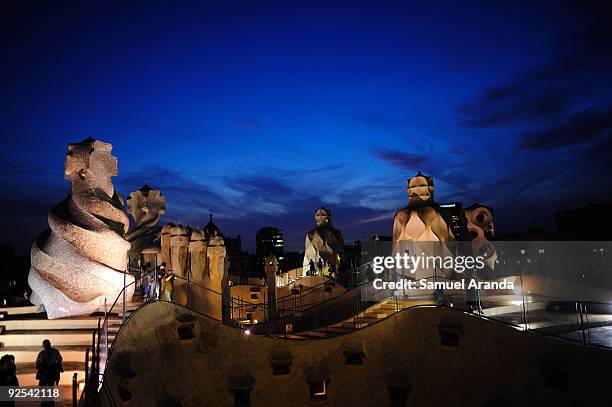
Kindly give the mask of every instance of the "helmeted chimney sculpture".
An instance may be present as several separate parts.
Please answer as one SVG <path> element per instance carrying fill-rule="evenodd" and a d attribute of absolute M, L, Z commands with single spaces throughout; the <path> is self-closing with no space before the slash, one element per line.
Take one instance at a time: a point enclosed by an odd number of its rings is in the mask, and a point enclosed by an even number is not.
<path fill-rule="evenodd" d="M 449 254 L 444 242 L 455 239 L 449 227 L 440 213 L 438 206 L 434 200 L 434 188 L 433 177 L 423 175 L 419 170 L 416 176 L 409 179 L 406 184 L 409 202 L 407 206 L 396 213 L 393 222 L 393 253 L 402 255 L 407 252 L 414 254 L 426 253 L 432 255 Z M 436 271 L 422 268 L 412 276 L 417 279 L 430 277 Z M 405 272 L 396 270 L 400 274 Z"/>
<path fill-rule="evenodd" d="M 129 227 L 128 217 L 123 210 L 123 199 L 114 189 L 111 178 L 118 174 L 117 158 L 111 155 L 112 148 L 111 144 L 89 138 L 79 143 L 69 144 L 66 156 L 64 175 L 71 183 L 71 191 L 67 198 L 52 209 L 48 216 L 49 229 L 42 233 L 33 244 L 31 254 L 31 266 L 28 282 L 33 291 L 31 301 L 51 319 L 95 312 L 107 300 L 109 304 L 117 298 L 124 285 L 124 278 L 128 285 L 133 282 L 133 276 L 125 275 L 130 244 L 124 237 Z M 132 284 L 125 295 L 129 300 L 133 294 Z"/>
<path fill-rule="evenodd" d="M 393 224 L 393 241 L 405 240 L 418 241 L 441 241 L 454 240 L 452 233 L 441 215 L 434 201 L 434 190 L 433 177 L 425 176 L 419 171 L 417 175 L 409 179 L 406 184 L 407 188 L 409 202 L 408 206 L 400 210 L 395 214 Z"/>
<path fill-rule="evenodd" d="M 305 253 L 303 263 L 303 276 L 313 267 L 317 273 L 323 272 L 317 268 L 329 269 L 328 273 L 334 273 L 337 278 L 341 270 L 342 258 L 344 250 L 344 241 L 342 233 L 337 229 L 333 227 L 331 222 L 332 218 L 331 210 L 321 207 L 315 211 L 315 228 L 308 232 L 305 239 Z"/>

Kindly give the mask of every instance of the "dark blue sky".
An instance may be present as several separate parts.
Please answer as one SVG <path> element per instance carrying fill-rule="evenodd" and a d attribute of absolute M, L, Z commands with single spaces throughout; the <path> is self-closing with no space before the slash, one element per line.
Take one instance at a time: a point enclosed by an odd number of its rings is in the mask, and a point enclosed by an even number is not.
<path fill-rule="evenodd" d="M 539 225 L 554 229 L 553 211 L 611 199 L 612 66 L 610 10 L 602 3 L 525 2 L 439 3 L 434 6 L 421 2 L 297 2 L 213 1 L 197 4 L 166 2 L 80 4 L 31 2 L 2 2 L 1 16 L 0 185 L 2 189 L 1 242 L 25 253 L 37 233 L 46 227 L 47 211 L 64 197 L 69 186 L 63 179 L 63 162 L 67 144 L 91 136 L 113 144 L 120 167 L 114 186 L 124 196 L 146 183 L 160 189 L 167 198 L 166 219 L 197 225 L 205 225 L 210 208 L 225 235 L 242 234 L 246 248 L 253 249 L 255 230 L 268 224 L 284 228 L 289 249 L 301 249 L 305 233 L 312 227 L 314 210 L 321 205 L 332 208 L 335 226 L 344 231 L 347 240 L 366 238 L 375 233 L 390 234 L 393 212 L 406 205 L 405 180 L 419 170 L 435 178 L 436 201 L 458 200 L 467 205 L 477 201 L 495 207 L 497 231 L 509 233 Z"/>

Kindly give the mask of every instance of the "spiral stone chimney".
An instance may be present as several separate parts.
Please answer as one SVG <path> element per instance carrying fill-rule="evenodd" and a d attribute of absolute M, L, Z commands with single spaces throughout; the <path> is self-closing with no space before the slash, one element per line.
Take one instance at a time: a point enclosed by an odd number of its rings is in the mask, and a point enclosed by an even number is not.
<path fill-rule="evenodd" d="M 118 172 L 117 159 L 111 154 L 112 148 L 111 144 L 89 138 L 79 143 L 69 144 L 65 162 L 65 178 L 71 182 L 70 195 L 50 211 L 48 218 L 49 229 L 43 232 L 32 245 L 31 256 L 31 266 L 28 282 L 33 291 L 31 301 L 45 311 L 50 319 L 91 313 L 97 310 L 105 301 L 111 304 L 120 293 L 124 285 L 124 274 L 127 264 L 127 254 L 131 244 L 124 237 L 129 225 L 128 217 L 123 210 L 123 199 L 113 188 L 112 179 Z M 133 292 L 133 284 L 127 292 L 127 298 L 131 299 Z M 133 282 L 133 277 L 128 274 L 125 278 L 128 284 Z"/>

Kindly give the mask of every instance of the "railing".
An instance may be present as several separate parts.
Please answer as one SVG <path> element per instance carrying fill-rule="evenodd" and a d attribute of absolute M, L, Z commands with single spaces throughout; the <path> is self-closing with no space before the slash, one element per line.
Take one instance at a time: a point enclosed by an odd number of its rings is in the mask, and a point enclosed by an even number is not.
<path fill-rule="evenodd" d="M 248 327 L 251 333 L 264 335 L 283 334 L 289 324 L 295 332 L 315 329 L 322 326 L 340 322 L 359 312 L 367 307 L 366 303 L 361 300 L 361 287 L 356 287 L 335 297 L 301 307 L 298 311 L 283 315 L 280 315 L 265 322 L 252 325 Z"/>
<path fill-rule="evenodd" d="M 581 280 L 573 281 L 570 274 L 554 275 L 554 281 L 565 278 L 570 291 L 555 296 L 545 290 L 534 291 L 533 287 L 535 283 L 545 286 L 538 279 L 553 278 L 548 270 L 545 274 L 519 268 L 502 268 L 493 275 L 472 270 L 462 274 L 455 274 L 449 277 L 436 271 L 425 280 L 436 282 L 450 281 L 454 282 L 470 278 L 477 282 L 488 282 L 508 278 L 514 282 L 513 290 L 450 289 L 434 290 L 430 292 L 415 292 L 399 290 L 378 291 L 374 296 L 370 279 L 374 276 L 367 262 L 358 269 L 349 270 L 343 283 L 350 288 L 341 294 L 331 298 L 325 295 L 328 285 L 340 283 L 332 279 L 310 287 L 305 287 L 292 294 L 277 298 L 273 305 L 277 313 L 272 313 L 269 299 L 263 298 L 263 302 L 254 302 L 247 299 L 230 297 L 228 287 L 221 293 L 186 278 L 176 277 L 172 301 L 230 326 L 249 330 L 254 334 L 268 335 L 282 333 L 290 323 L 294 332 L 313 330 L 341 322 L 359 314 L 375 303 L 385 299 L 393 301 L 397 313 L 410 309 L 426 306 L 444 307 L 468 312 L 477 317 L 511 326 L 522 331 L 533 331 L 590 346 L 612 346 L 612 340 L 603 343 L 592 333 L 599 327 L 612 325 L 612 301 L 600 301 L 591 296 Z M 125 298 L 131 284 L 125 287 L 107 310 L 98 330 L 93 333 L 91 352 L 91 364 L 86 371 L 86 398 L 95 396 L 104 386 L 103 375 L 112 344 L 108 339 L 109 318 L 117 314 L 122 306 L 122 325 L 126 321 Z M 254 324 L 243 325 L 235 318 L 248 310 L 262 313 L 265 321 Z M 153 276 L 154 292 L 151 301 L 164 301 L 163 292 L 159 287 L 157 271 L 153 271 L 144 276 Z"/>
<path fill-rule="evenodd" d="M 72 405 L 73 407 L 77 407 L 77 403 L 78 399 L 77 400 L 78 380 L 78 375 L 76 372 L 73 374 L 72 381 Z"/>
<path fill-rule="evenodd" d="M 541 242 L 537 241 L 492 241 L 496 257 L 492 258 L 494 267 L 481 270 L 474 269 L 448 274 L 435 269 L 428 277 L 430 281 L 448 281 L 473 280 L 478 283 L 488 283 L 506 280 L 514 284 L 511 290 L 478 289 L 466 287 L 458 290 L 445 290 L 429 293 L 432 302 L 438 305 L 456 308 L 487 319 L 510 325 L 520 330 L 536 331 L 546 335 L 591 346 L 612 347 L 612 334 L 608 327 L 612 326 L 612 242 L 556 241 Z M 370 260 L 375 256 L 387 256 L 396 249 L 394 242 L 366 242 L 362 247 L 362 251 Z M 436 254 L 435 248 L 440 246 L 440 242 L 420 242 L 405 246 L 407 253 L 417 255 L 423 252 Z M 446 242 L 447 246 L 455 256 L 474 253 L 474 242 L 455 242 L 450 245 Z M 390 295 L 410 299 L 423 298 L 423 291 L 411 290 L 404 292 L 397 290 Z"/>
<path fill-rule="evenodd" d="M 125 323 L 127 314 L 126 305 L 128 301 L 126 294 L 133 285 L 135 289 L 142 280 L 152 277 L 151 292 L 150 297 L 147 302 L 165 301 L 162 288 L 158 276 L 158 268 L 142 275 L 129 284 L 124 284 L 123 288 L 110 306 L 104 305 L 104 318 L 98 319 L 98 328 L 92 332 L 92 346 L 86 350 L 85 365 L 86 375 L 84 391 L 82 397 L 86 403 L 91 404 L 96 402 L 98 393 L 103 389 L 103 377 L 112 344 L 109 340 L 109 324 L 115 315 L 121 315 L 121 327 Z M 261 308 L 266 315 L 269 304 L 265 303 L 256 303 L 238 298 L 233 298 L 226 294 L 221 293 L 182 277 L 175 276 L 173 299 L 193 310 L 231 326 L 239 327 L 241 326 L 231 318 L 235 310 Z M 302 291 L 309 295 L 323 289 L 324 283 L 317 286 L 308 288 Z M 299 312 L 303 307 L 293 311 Z M 131 270 L 140 272 L 140 270 Z"/>
<path fill-rule="evenodd" d="M 244 310 L 262 312 L 266 321 L 247 325 L 254 333 L 271 334 L 284 330 L 285 324 L 298 318 L 306 322 L 296 324 L 296 329 L 308 329 L 323 325 L 329 320 L 337 320 L 348 317 L 357 310 L 364 308 L 359 296 L 360 285 L 334 298 L 328 298 L 326 289 L 331 284 L 340 284 L 331 278 L 314 286 L 300 288 L 296 294 L 290 294 L 276 299 L 275 307 L 278 311 L 277 315 L 270 317 L 270 302 L 254 302 L 230 296 L 228 292 L 222 293 L 195 282 L 189 278 L 175 276 L 174 289 L 172 295 L 172 301 L 183 305 L 190 309 L 230 326 L 246 330 L 247 326 L 240 323 L 233 317 Z M 103 388 L 103 378 L 112 343 L 109 339 L 109 324 L 115 316 L 121 315 L 121 328 L 126 321 L 126 305 L 128 301 L 126 294 L 132 287 L 140 289 L 139 283 L 152 276 L 151 295 L 145 302 L 166 301 L 158 276 L 158 268 L 141 275 L 130 284 L 126 284 L 110 306 L 104 305 L 104 318 L 99 319 L 97 329 L 93 331 L 91 351 L 87 349 L 85 361 L 86 371 L 85 389 L 81 398 L 91 405 L 97 400 L 98 394 Z M 323 304 L 332 305 L 337 309 L 332 313 L 326 308 L 321 308 Z M 128 270 L 140 273 L 139 269 L 128 268 Z M 305 313 L 307 318 L 301 318 Z"/>
<path fill-rule="evenodd" d="M 540 278 L 542 276 L 532 274 L 524 275 L 520 272 L 518 276 L 503 276 L 495 280 L 499 281 L 504 278 L 513 277 L 515 284 L 513 290 L 459 289 L 430 290 L 430 292 L 406 291 L 401 290 L 387 291 L 388 297 L 404 303 L 423 301 L 435 306 L 451 308 L 470 313 L 481 318 L 511 326 L 522 331 L 532 331 L 556 338 L 589 346 L 612 348 L 612 334 L 602 331 L 608 327 L 612 327 L 612 301 L 601 301 L 577 294 L 582 286 L 570 280 L 564 281 L 554 280 L 554 284 L 575 287 L 576 295 L 551 295 L 551 293 L 534 292 L 529 285 L 521 283 L 530 277 Z M 462 276 L 448 277 L 437 275 L 426 278 L 426 282 L 459 282 Z M 491 279 L 481 279 L 477 272 L 468 277 L 478 282 L 491 282 Z"/>

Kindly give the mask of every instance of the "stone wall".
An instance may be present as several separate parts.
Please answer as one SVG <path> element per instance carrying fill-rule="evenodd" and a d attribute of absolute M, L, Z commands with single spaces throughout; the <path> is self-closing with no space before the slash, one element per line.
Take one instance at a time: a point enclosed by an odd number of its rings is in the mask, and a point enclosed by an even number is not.
<path fill-rule="evenodd" d="M 612 394 L 607 388 L 607 368 L 612 360 L 612 352 L 584 347 L 521 331 L 454 310 L 433 308 L 407 310 L 374 325 L 347 335 L 328 339 L 299 341 L 249 335 L 193 313 L 178 305 L 169 303 L 153 303 L 139 310 L 125 325 L 115 342 L 106 376 L 108 386 L 118 406 L 234 406 L 231 389 L 252 384 L 251 406 L 300 406 L 304 405 L 355 406 L 391 406 L 389 384 L 408 385 L 409 393 L 406 406 L 525 406 L 550 405 L 561 406 L 588 405 L 598 400 L 598 405 L 612 405 Z M 310 401 L 308 378 L 328 374 L 328 395 L 326 401 Z M 347 349 L 363 349 L 365 355 L 361 365 L 347 364 L 344 353 Z M 291 359 L 290 372 L 286 375 L 273 375 L 272 362 L 277 359 Z M 447 345 L 440 344 L 443 336 Z"/>

